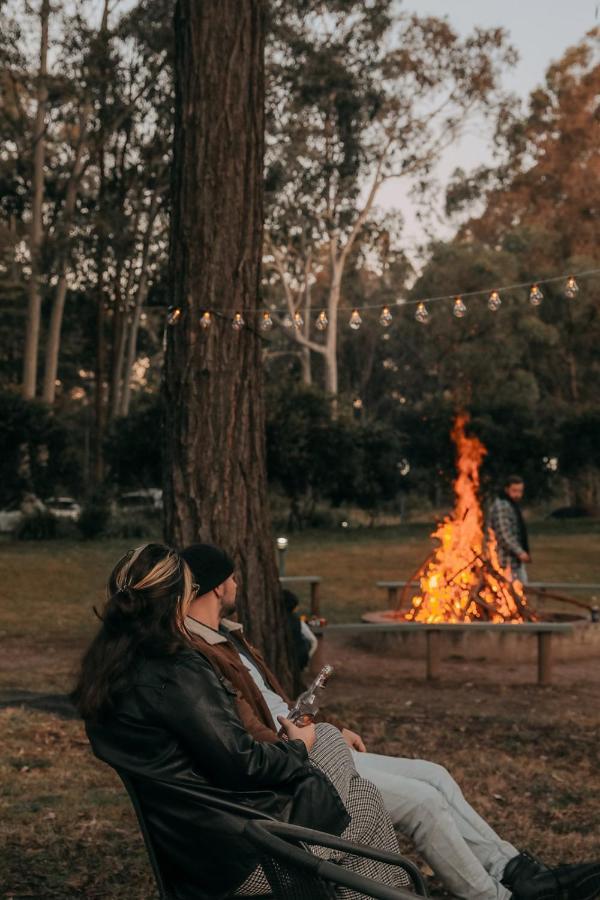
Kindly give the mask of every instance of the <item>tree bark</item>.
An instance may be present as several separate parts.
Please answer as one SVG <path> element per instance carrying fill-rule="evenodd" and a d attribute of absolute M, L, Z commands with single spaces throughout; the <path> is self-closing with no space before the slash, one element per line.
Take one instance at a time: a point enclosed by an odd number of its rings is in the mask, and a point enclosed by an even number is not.
<path fill-rule="evenodd" d="M 265 6 L 263 0 L 178 0 L 175 15 L 176 99 L 170 253 L 171 301 L 183 311 L 178 323 L 167 328 L 164 392 L 165 404 L 165 540 L 178 547 L 194 541 L 211 541 L 225 548 L 235 558 L 239 574 L 238 610 L 251 639 L 262 649 L 270 663 L 289 685 L 292 675 L 268 509 L 265 455 L 265 419 L 261 341 L 257 328 L 263 219 L 264 79 Z M 200 313 L 207 309 L 213 311 L 213 325 L 204 332 L 199 326 Z M 237 332 L 230 325 L 235 311 L 243 314 L 247 326 Z"/>
<path fill-rule="evenodd" d="M 124 416 L 128 415 L 131 397 L 131 378 L 137 350 L 137 343 L 142 310 L 148 294 L 149 284 L 149 268 L 150 246 L 154 230 L 154 225 L 158 214 L 159 190 L 155 189 L 151 201 L 148 213 L 148 218 L 142 246 L 141 265 L 141 272 L 135 296 L 134 307 L 128 333 L 126 353 L 124 367 L 119 415 Z"/>
<path fill-rule="evenodd" d="M 41 28 L 40 57 L 37 91 L 37 104 L 34 131 L 34 146 L 32 188 L 32 203 L 30 237 L 31 271 L 28 288 L 28 305 L 23 366 L 23 381 L 22 392 L 25 399 L 33 399 L 36 395 L 39 340 L 42 299 L 40 281 L 40 255 L 43 236 L 43 216 L 46 106 L 48 94 L 46 82 L 48 47 L 49 40 L 48 33 L 50 6 L 49 0 L 42 0 L 40 15 Z"/>
<path fill-rule="evenodd" d="M 52 308 L 46 343 L 44 382 L 42 396 L 44 401 L 50 405 L 54 404 L 56 392 L 56 384 L 63 318 L 68 286 L 67 280 L 68 274 L 67 270 L 66 251 L 62 252 L 59 267 L 60 273 Z M 81 131 L 75 153 L 73 165 L 66 191 L 62 226 L 66 240 L 73 218 L 83 167 L 83 155 L 86 144 L 89 110 L 86 106 L 80 122 Z"/>
<path fill-rule="evenodd" d="M 100 212 L 96 253 L 96 343 L 95 368 L 94 423 L 92 445 L 93 466 L 92 471 L 92 483 L 97 486 L 102 483 L 104 476 L 104 458 L 105 410 L 106 345 L 105 322 L 106 318 L 105 297 L 105 266 L 106 228 L 103 218 L 104 211 L 105 169 L 104 148 L 102 143 L 99 148 L 99 176 L 98 205 Z"/>

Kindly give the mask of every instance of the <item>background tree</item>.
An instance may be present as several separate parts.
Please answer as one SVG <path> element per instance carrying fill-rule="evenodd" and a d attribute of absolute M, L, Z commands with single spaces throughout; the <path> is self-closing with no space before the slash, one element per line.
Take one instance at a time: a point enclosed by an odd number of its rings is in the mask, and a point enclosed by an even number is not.
<path fill-rule="evenodd" d="M 385 269 L 390 241 L 382 242 L 374 207 L 382 184 L 391 177 L 426 181 L 443 149 L 456 140 L 471 112 L 493 113 L 505 100 L 497 85 L 500 69 L 515 58 L 502 29 L 479 30 L 462 41 L 446 21 L 395 12 L 392 2 L 380 0 L 374 4 L 327 4 L 317 12 L 300 7 L 277 23 L 270 51 L 270 108 L 267 180 L 269 203 L 267 221 L 266 257 L 272 282 L 288 313 L 283 319 L 289 337 L 324 360 L 324 387 L 332 396 L 338 393 L 338 316 L 343 294 L 341 283 L 358 240 L 365 256 L 380 256 L 380 266 Z M 323 305 L 328 324 L 324 332 L 313 329 L 311 287 L 323 271 L 327 287 Z M 294 315 L 305 321 L 294 328 Z"/>

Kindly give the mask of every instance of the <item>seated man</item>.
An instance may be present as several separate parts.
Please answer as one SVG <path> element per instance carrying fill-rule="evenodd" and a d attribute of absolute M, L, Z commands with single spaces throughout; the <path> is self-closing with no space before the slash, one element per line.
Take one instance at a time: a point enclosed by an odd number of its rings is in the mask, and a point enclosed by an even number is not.
<path fill-rule="evenodd" d="M 465 800 L 459 787 L 443 767 L 427 761 L 395 758 L 368 753 L 359 735 L 338 725 L 352 752 L 357 772 L 378 787 L 395 826 L 411 839 L 436 874 L 453 894 L 466 900 L 566 900 L 588 900 L 600 896 L 600 863 L 561 866 L 551 869 L 499 837 Z M 238 692 L 238 703 L 245 726 L 257 740 L 277 742 L 276 721 L 287 714 L 292 703 L 258 651 L 244 639 L 242 626 L 225 618 L 235 612 L 236 586 L 233 561 L 222 551 L 209 545 L 196 544 L 185 549 L 181 554 L 191 568 L 196 594 L 189 607 L 184 624 L 197 643 Z"/>

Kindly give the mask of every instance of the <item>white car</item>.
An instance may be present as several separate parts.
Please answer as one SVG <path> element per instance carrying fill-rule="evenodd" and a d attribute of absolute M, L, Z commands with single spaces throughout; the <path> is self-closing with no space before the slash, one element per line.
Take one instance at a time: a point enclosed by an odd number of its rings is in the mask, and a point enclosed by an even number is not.
<path fill-rule="evenodd" d="M 161 511 L 163 506 L 162 490 L 155 488 L 150 488 L 130 492 L 120 495 L 117 501 L 117 510 L 120 512 L 134 512 Z"/>
<path fill-rule="evenodd" d="M 11 504 L 0 511 L 0 533 L 11 534 L 17 530 L 24 517 L 20 507 L 20 503 L 18 501 Z"/>
<path fill-rule="evenodd" d="M 50 497 L 45 501 L 45 505 L 52 515 L 59 519 L 77 522 L 81 514 L 81 507 L 79 503 L 72 498 L 66 497 Z"/>
<path fill-rule="evenodd" d="M 25 517 L 43 513 L 46 512 L 46 506 L 34 493 L 25 493 L 20 500 L 16 500 L 0 511 L 0 533 L 6 533 L 11 534 L 17 531 Z"/>

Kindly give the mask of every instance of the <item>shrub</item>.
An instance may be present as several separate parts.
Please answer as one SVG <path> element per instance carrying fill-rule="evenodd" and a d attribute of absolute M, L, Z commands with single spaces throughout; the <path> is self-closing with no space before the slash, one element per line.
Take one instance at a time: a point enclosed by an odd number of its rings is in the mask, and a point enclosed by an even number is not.
<path fill-rule="evenodd" d="M 52 539 L 57 536 L 57 520 L 50 512 L 40 511 L 28 515 L 23 518 L 16 531 L 16 536 L 18 540 L 41 540 Z"/>
<path fill-rule="evenodd" d="M 110 519 L 110 510 L 107 501 L 101 497 L 92 497 L 84 506 L 77 524 L 82 537 L 86 540 L 90 540 L 100 536 L 106 532 Z"/>

